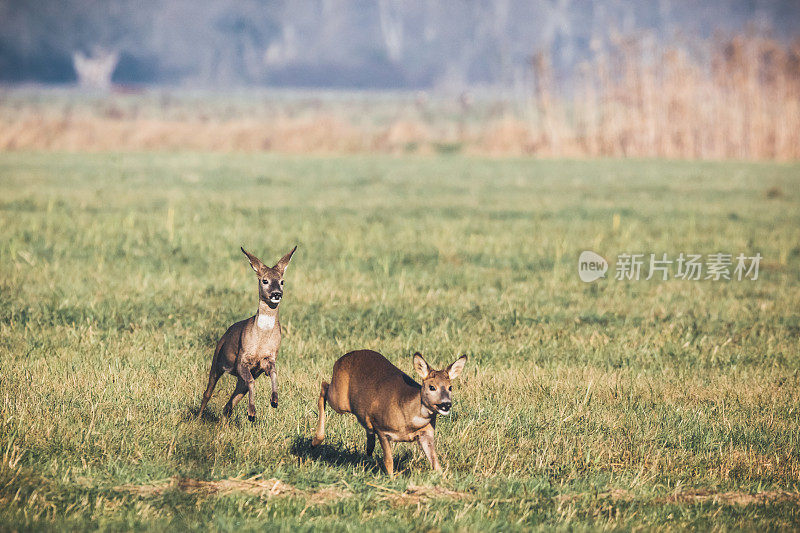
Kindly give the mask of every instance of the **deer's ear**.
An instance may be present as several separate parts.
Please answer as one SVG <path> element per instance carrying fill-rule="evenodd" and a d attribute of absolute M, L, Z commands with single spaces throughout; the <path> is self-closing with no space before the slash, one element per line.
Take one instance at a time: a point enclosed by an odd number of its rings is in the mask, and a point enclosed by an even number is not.
<path fill-rule="evenodd" d="M 297 248 L 296 245 L 291 251 L 281 258 L 274 268 L 279 271 L 283 276 L 293 254 Z"/>
<path fill-rule="evenodd" d="M 447 369 L 448 375 L 451 380 L 457 378 L 461 373 L 464 367 L 467 360 L 467 355 L 463 355 L 450 365 Z"/>
<path fill-rule="evenodd" d="M 260 276 L 265 272 L 266 266 L 255 256 L 246 251 L 242 246 L 241 249 L 242 251 L 248 258 L 251 266 L 256 273 Z"/>
<path fill-rule="evenodd" d="M 427 378 L 430 372 L 430 368 L 429 366 L 423 357 L 419 352 L 416 352 L 413 357 L 413 362 L 414 368 L 417 373 L 423 380 Z"/>

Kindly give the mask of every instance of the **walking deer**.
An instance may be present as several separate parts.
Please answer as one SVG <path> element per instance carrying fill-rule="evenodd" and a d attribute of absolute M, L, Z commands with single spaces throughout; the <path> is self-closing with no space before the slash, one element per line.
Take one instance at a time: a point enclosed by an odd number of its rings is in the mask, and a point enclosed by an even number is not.
<path fill-rule="evenodd" d="M 274 409 L 278 406 L 276 360 L 281 341 L 281 329 L 278 317 L 278 307 L 283 298 L 284 274 L 291 258 L 297 246 L 281 258 L 275 266 L 267 267 L 262 261 L 242 248 L 258 278 L 259 300 L 257 313 L 249 318 L 236 323 L 229 327 L 217 344 L 212 361 L 207 387 L 203 395 L 198 417 L 200 417 L 212 395 L 219 378 L 226 372 L 237 377 L 236 387 L 223 410 L 223 415 L 229 418 L 233 409 L 246 393 L 248 394 L 247 414 L 250 421 L 255 421 L 254 390 L 254 382 L 263 372 L 270 376 L 272 389 L 271 404 Z"/>
<path fill-rule="evenodd" d="M 413 355 L 413 367 L 422 380 L 421 386 L 380 354 L 369 349 L 347 353 L 335 362 L 330 383 L 322 381 L 318 402 L 319 418 L 312 446 L 318 446 L 325 438 L 325 409 L 326 401 L 337 413 L 353 413 L 366 431 L 367 438 L 366 453 L 370 456 L 374 450 L 376 434 L 383 450 L 385 468 L 390 477 L 394 475 L 392 443 L 417 441 L 434 470 L 440 471 L 441 467 L 434 446 L 434 433 L 437 415 L 447 416 L 452 408 L 451 381 L 460 375 L 466 362 L 466 354 L 460 357 L 444 370 L 433 370 L 419 352 Z"/>

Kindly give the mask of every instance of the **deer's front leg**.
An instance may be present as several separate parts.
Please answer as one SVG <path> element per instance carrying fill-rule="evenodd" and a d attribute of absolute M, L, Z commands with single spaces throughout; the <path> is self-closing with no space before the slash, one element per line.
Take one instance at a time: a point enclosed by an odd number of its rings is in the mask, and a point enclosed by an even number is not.
<path fill-rule="evenodd" d="M 254 422 L 255 418 L 254 393 L 254 386 L 255 380 L 249 367 L 244 364 L 239 364 L 238 371 L 239 377 L 245 382 L 248 392 L 248 402 L 247 411 L 248 417 L 251 422 Z"/>
<path fill-rule="evenodd" d="M 271 401 L 271 405 L 274 409 L 278 407 L 277 382 L 277 373 L 276 364 L 273 363 L 269 376 L 270 376 L 271 385 L 272 389 Z"/>
<path fill-rule="evenodd" d="M 261 362 L 261 366 L 270 377 L 272 392 L 270 405 L 274 408 L 277 408 L 278 404 L 277 387 L 277 368 L 276 361 L 268 359 L 263 359 Z"/>
<path fill-rule="evenodd" d="M 441 471 L 442 469 L 439 463 L 434 444 L 434 431 L 432 427 L 428 425 L 428 430 L 421 434 L 418 438 L 419 444 L 424 454 L 435 471 Z"/>

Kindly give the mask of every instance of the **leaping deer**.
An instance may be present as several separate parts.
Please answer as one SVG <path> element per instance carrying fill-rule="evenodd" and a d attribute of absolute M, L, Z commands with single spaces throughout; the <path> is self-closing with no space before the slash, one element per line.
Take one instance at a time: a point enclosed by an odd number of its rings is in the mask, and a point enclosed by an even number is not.
<path fill-rule="evenodd" d="M 259 306 L 256 314 L 229 327 L 217 344 L 212 361 L 207 388 L 203 395 L 198 418 L 201 416 L 212 395 L 218 379 L 226 372 L 238 377 L 234 391 L 223 410 L 223 416 L 229 417 L 233 409 L 246 393 L 248 394 L 247 414 L 250 421 L 255 421 L 255 408 L 253 400 L 255 379 L 263 373 L 270 375 L 272 389 L 271 404 L 275 409 L 278 405 L 276 360 L 281 341 L 281 330 L 278 318 L 278 307 L 283 298 L 284 273 L 297 246 L 281 258 L 275 266 L 269 268 L 255 256 L 242 249 L 258 277 L 259 297 Z"/>

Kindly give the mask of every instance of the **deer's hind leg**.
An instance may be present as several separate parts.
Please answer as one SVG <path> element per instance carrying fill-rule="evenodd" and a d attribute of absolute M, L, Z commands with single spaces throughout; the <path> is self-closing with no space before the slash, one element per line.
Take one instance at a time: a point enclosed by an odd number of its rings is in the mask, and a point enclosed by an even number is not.
<path fill-rule="evenodd" d="M 198 418 L 201 418 L 209 400 L 212 396 L 213 392 L 218 381 L 224 372 L 218 364 L 219 359 L 224 343 L 224 338 L 217 343 L 212 360 L 207 387 L 203 395 L 199 412 L 198 413 Z"/>
<path fill-rule="evenodd" d="M 329 383 L 325 381 L 321 382 L 320 394 L 318 398 L 318 408 L 319 416 L 314 438 L 312 439 L 311 446 L 317 446 L 325 439 L 325 414 L 326 398 L 329 387 Z"/>
<path fill-rule="evenodd" d="M 238 378 L 237 381 L 236 386 L 231 396 L 223 409 L 223 416 L 227 418 L 231 416 L 234 407 L 235 407 L 248 391 L 248 387 L 246 382 L 242 378 Z"/>
<path fill-rule="evenodd" d="M 366 452 L 366 456 L 371 456 L 374 450 L 375 446 L 375 432 L 368 430 L 366 430 L 367 437 Z"/>
<path fill-rule="evenodd" d="M 216 385 L 223 373 L 216 368 L 216 365 L 212 364 L 209 376 L 207 387 L 203 395 L 199 412 L 198 413 L 198 418 L 201 418 L 204 411 L 212 395 Z"/>
<path fill-rule="evenodd" d="M 390 478 L 394 478 L 394 469 L 392 449 L 392 444 L 387 435 L 383 433 L 379 432 L 377 435 L 381 445 L 384 457 L 384 464 L 386 471 Z"/>

